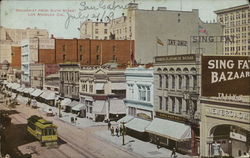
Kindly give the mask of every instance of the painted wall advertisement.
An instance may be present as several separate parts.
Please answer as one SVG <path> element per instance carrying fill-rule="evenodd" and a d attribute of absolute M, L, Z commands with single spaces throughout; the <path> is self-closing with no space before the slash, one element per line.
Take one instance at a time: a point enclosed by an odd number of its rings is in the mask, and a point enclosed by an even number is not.
<path fill-rule="evenodd" d="M 239 97 L 250 94 L 250 57 L 244 56 L 202 56 L 202 96 L 211 96 L 223 98 L 224 97 L 230 97 L 235 100 Z"/>

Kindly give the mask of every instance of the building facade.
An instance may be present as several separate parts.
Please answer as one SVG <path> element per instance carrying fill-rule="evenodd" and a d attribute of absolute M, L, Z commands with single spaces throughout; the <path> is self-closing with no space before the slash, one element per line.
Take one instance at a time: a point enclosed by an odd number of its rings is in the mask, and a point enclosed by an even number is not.
<path fill-rule="evenodd" d="M 40 39 L 40 37 L 35 37 L 27 39 L 22 41 L 21 46 L 21 69 L 23 73 L 22 74 L 22 84 L 23 82 L 26 86 L 30 86 L 30 64 L 39 63 L 40 63 L 40 57 L 44 55 L 41 55 L 40 49 L 53 50 L 55 46 L 54 43 L 55 45 L 54 39 L 45 39 L 42 35 Z"/>
<path fill-rule="evenodd" d="M 126 90 L 126 97 L 124 100 L 126 107 L 126 114 L 125 118 L 123 118 L 118 122 L 124 122 L 126 127 L 127 127 L 127 133 L 130 135 L 134 136 L 143 140 L 148 140 L 148 133 L 146 133 L 146 127 L 150 124 L 154 117 L 154 107 L 153 109 L 154 103 L 154 71 L 153 67 L 149 68 L 146 68 L 142 66 L 138 66 L 140 67 L 128 68 L 126 69 L 125 74 L 127 87 Z"/>
<path fill-rule="evenodd" d="M 200 110 L 199 102 L 200 86 L 200 55 L 190 54 L 188 55 L 184 55 L 166 56 L 156 57 L 154 67 L 155 71 L 154 76 L 154 96 L 155 118 L 151 124 L 148 128 L 148 131 L 152 140 L 161 142 L 161 144 L 171 149 L 174 147 L 180 152 L 187 153 L 193 155 L 199 155 L 199 132 Z M 168 129 L 157 129 L 152 128 L 158 124 L 164 128 L 163 126 L 168 127 Z M 175 129 L 173 132 L 170 127 L 174 127 Z"/>
<path fill-rule="evenodd" d="M 250 153 L 250 128 L 249 130 L 250 124 L 250 118 L 249 99 L 249 95 L 246 101 L 227 100 L 219 98 L 214 98 L 202 97 L 201 100 L 202 111 L 201 124 L 201 156 L 205 156 L 209 157 L 216 156 L 223 156 L 238 157 L 245 156 Z"/>
<path fill-rule="evenodd" d="M 111 62 L 115 62 L 119 64 L 122 64 L 127 65 L 131 60 L 132 55 L 130 54 L 133 52 L 134 46 L 134 41 L 126 40 L 99 40 L 79 39 L 56 39 L 55 61 L 55 63 L 74 62 L 78 62 L 82 65 L 100 65 Z"/>
<path fill-rule="evenodd" d="M 217 15 L 218 20 L 223 26 L 224 24 L 223 31 L 223 35 L 228 36 L 234 36 L 234 43 L 225 41 L 223 45 L 223 51 L 225 55 L 250 55 L 250 12 L 249 5 L 247 4 L 245 5 L 244 5 L 228 8 L 215 11 Z"/>
<path fill-rule="evenodd" d="M 77 63 L 67 63 L 63 64 L 59 64 L 60 70 L 59 69 L 60 76 L 59 93 L 62 97 L 65 97 L 70 98 L 74 100 L 79 100 L 79 75 L 80 65 Z"/>
<path fill-rule="evenodd" d="M 27 39 L 35 37 L 39 37 L 48 38 L 49 35 L 47 30 L 45 29 L 32 28 L 20 29 L 16 29 L 6 28 L 2 26 L 0 26 L 0 62 L 6 60 L 11 63 L 11 46 L 19 46 L 21 45 L 21 41 Z"/>
<path fill-rule="evenodd" d="M 211 36 L 219 36 L 223 35 L 222 28 L 222 24 L 213 22 L 211 23 L 205 23 L 199 19 L 198 9 L 194 9 L 191 11 L 177 11 L 169 10 L 165 7 L 159 7 L 158 9 L 146 10 L 138 9 L 138 3 L 129 3 L 126 17 L 124 14 L 120 17 L 109 21 L 110 31 L 112 39 L 121 40 L 128 39 L 135 40 L 135 59 L 137 62 L 142 64 L 153 63 L 153 56 L 159 56 L 181 54 L 185 53 L 188 54 L 201 53 L 218 54 L 222 53 L 222 42 L 217 42 L 217 40 L 207 42 L 207 40 Z M 85 30 L 82 30 L 81 34 L 84 34 Z M 205 38 L 206 40 L 202 40 Z"/>
<path fill-rule="evenodd" d="M 11 65 L 9 65 L 13 68 L 17 69 L 21 69 L 21 47 L 19 46 L 12 46 L 11 49 L 11 58 L 12 56 Z"/>
<path fill-rule="evenodd" d="M 80 102 L 86 105 L 87 109 L 86 110 L 86 117 L 95 120 L 93 121 L 113 120 L 117 120 L 125 115 L 125 106 L 123 102 L 123 98 L 125 98 L 126 92 L 124 70 L 121 69 L 111 68 L 108 66 L 104 67 L 96 66 L 87 66 L 81 68 L 80 73 L 80 88 L 79 92 L 80 96 Z"/>
<path fill-rule="evenodd" d="M 59 65 L 55 64 L 42 64 L 36 63 L 38 64 L 30 64 L 30 81 L 31 87 L 40 89 L 44 89 L 45 81 L 46 77 L 52 74 L 59 74 Z M 58 81 L 59 83 L 59 78 Z M 58 89 L 57 90 L 58 92 Z"/>

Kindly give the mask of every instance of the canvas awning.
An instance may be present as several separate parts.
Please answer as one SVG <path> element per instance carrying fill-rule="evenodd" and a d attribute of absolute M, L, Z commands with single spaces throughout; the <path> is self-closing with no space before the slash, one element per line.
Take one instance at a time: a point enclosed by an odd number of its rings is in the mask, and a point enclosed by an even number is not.
<path fill-rule="evenodd" d="M 104 114 L 102 115 L 106 114 L 106 101 L 104 100 L 95 100 L 97 101 L 93 102 L 93 113 L 96 114 Z"/>
<path fill-rule="evenodd" d="M 56 99 L 56 95 L 55 92 L 46 90 L 46 91 L 43 92 L 42 95 L 39 96 L 47 100 L 55 100 Z"/>
<path fill-rule="evenodd" d="M 33 88 L 25 88 L 23 92 L 25 93 L 29 93 L 29 94 L 33 92 L 35 89 Z"/>
<path fill-rule="evenodd" d="M 173 140 L 180 141 L 182 140 L 191 138 L 191 127 L 185 124 L 180 123 L 168 120 L 157 118 L 155 118 L 152 122 L 146 129 L 147 132 L 151 133 L 165 137 L 166 137 Z"/>
<path fill-rule="evenodd" d="M 98 90 L 103 90 L 104 88 L 104 83 L 96 83 L 95 85 L 95 89 Z"/>
<path fill-rule="evenodd" d="M 86 109 L 86 106 L 83 104 L 78 102 L 78 104 L 73 107 L 72 108 L 73 111 L 80 111 Z"/>
<path fill-rule="evenodd" d="M 64 98 L 61 102 L 61 106 L 64 107 L 70 104 L 71 103 L 71 99 L 67 98 Z"/>
<path fill-rule="evenodd" d="M 146 120 L 138 118 L 135 118 L 133 119 L 124 125 L 128 128 L 139 132 L 145 132 L 146 127 L 150 125 L 151 121 Z"/>
<path fill-rule="evenodd" d="M 133 119 L 134 117 L 130 115 L 127 115 L 125 116 L 119 120 L 118 119 L 118 123 L 123 123 L 121 122 L 127 123 Z"/>
<path fill-rule="evenodd" d="M 21 85 L 17 83 L 14 83 L 11 87 L 11 89 L 15 90 L 19 88 Z"/>
<path fill-rule="evenodd" d="M 88 96 L 84 96 L 84 99 L 90 101 L 94 101 L 93 98 L 94 97 Z"/>
<path fill-rule="evenodd" d="M 9 88 L 14 84 L 12 83 L 7 83 L 7 85 L 5 85 Z"/>
<path fill-rule="evenodd" d="M 114 90 L 126 90 L 126 83 L 112 83 L 111 85 L 111 89 Z"/>
<path fill-rule="evenodd" d="M 78 104 L 80 103 L 76 101 L 73 101 L 69 104 L 65 106 L 67 106 L 72 108 L 73 107 L 77 105 Z"/>
<path fill-rule="evenodd" d="M 124 103 L 122 99 L 110 99 L 110 109 L 109 113 L 114 114 L 126 114 L 126 108 Z"/>
<path fill-rule="evenodd" d="M 20 87 L 16 90 L 19 92 L 23 92 L 25 88 L 26 87 Z"/>
<path fill-rule="evenodd" d="M 37 97 L 43 93 L 45 91 L 38 89 L 34 89 L 36 90 L 32 92 L 31 95 L 35 97 Z"/>

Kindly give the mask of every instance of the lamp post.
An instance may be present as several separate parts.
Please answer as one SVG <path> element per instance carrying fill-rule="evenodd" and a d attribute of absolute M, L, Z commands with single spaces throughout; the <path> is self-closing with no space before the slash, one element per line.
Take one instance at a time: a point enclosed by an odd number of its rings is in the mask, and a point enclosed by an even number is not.
<path fill-rule="evenodd" d="M 122 145 L 125 145 L 125 122 L 121 122 L 122 124 L 123 129 L 122 134 Z"/>

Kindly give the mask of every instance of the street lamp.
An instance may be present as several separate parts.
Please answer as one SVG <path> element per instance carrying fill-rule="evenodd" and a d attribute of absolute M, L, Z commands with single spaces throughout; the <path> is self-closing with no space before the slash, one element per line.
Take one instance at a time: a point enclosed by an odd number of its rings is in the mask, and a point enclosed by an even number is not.
<path fill-rule="evenodd" d="M 125 122 L 121 122 L 122 124 L 123 131 L 122 132 L 122 145 L 125 145 Z"/>

